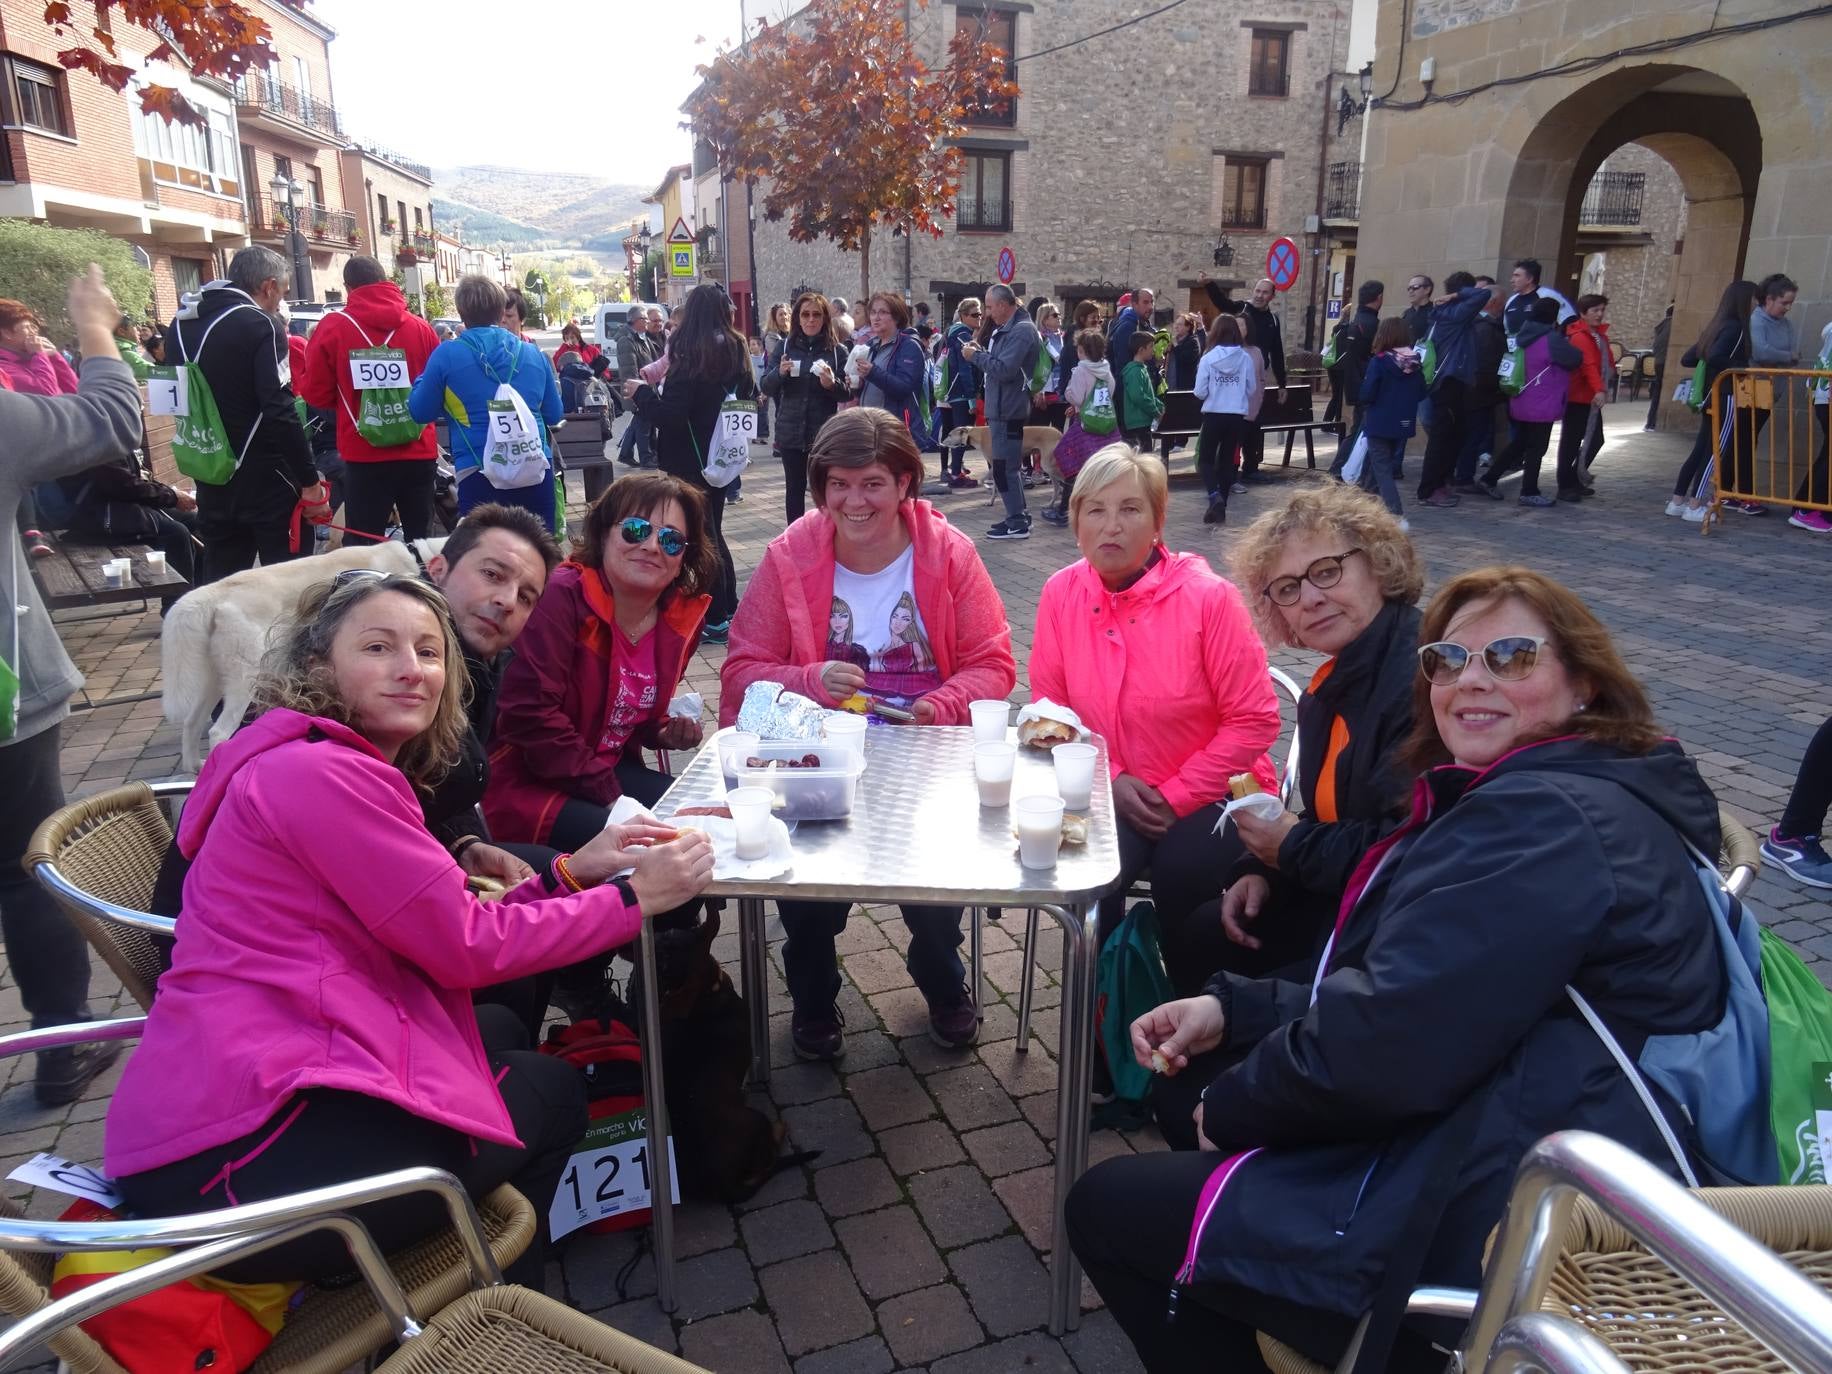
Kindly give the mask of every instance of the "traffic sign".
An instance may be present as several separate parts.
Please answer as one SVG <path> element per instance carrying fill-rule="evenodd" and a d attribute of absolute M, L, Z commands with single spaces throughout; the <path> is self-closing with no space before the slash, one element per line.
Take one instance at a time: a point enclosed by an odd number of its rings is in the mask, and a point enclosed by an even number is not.
<path fill-rule="evenodd" d="M 678 217 L 666 240 L 670 244 L 695 242 L 694 237 L 683 218 Z"/>
<path fill-rule="evenodd" d="M 997 261 L 997 274 L 999 282 L 1009 285 L 1015 277 L 1016 269 L 1016 263 L 1015 256 L 1011 248 L 1009 246 L 1001 248 Z"/>
<path fill-rule="evenodd" d="M 1299 274 L 1299 254 L 1297 245 L 1290 237 L 1279 237 L 1269 248 L 1266 260 L 1266 274 L 1279 292 L 1288 291 L 1296 282 Z"/>
<path fill-rule="evenodd" d="M 690 240 L 686 245 L 670 242 L 668 250 L 670 262 L 669 275 L 675 278 L 691 278 L 696 275 L 695 246 Z"/>
<path fill-rule="evenodd" d="M 1342 312 L 1342 302 L 1336 299 L 1332 299 L 1326 303 L 1326 321 L 1334 322 L 1340 319 Z"/>

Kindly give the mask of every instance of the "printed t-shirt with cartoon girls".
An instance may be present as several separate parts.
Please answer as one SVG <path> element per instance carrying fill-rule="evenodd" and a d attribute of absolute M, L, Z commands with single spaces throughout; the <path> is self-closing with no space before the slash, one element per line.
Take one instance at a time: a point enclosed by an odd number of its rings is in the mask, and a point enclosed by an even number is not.
<path fill-rule="evenodd" d="M 612 627 L 621 645 L 612 695 L 599 748 L 600 756 L 620 757 L 636 726 L 652 712 L 657 698 L 656 634 L 652 631 L 644 635 L 640 642 L 632 644 L 620 627 Z"/>
<path fill-rule="evenodd" d="M 913 584 L 913 546 L 885 568 L 873 574 L 859 574 L 836 564 L 827 656 L 829 660 L 853 663 L 866 672 L 866 694 L 903 707 L 941 685 L 941 677 L 917 606 Z"/>

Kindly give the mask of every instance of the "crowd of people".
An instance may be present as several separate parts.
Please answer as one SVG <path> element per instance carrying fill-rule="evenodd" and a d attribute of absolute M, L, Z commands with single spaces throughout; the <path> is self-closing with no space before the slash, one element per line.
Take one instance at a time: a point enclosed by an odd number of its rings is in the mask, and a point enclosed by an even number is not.
<path fill-rule="evenodd" d="M 925 499 L 925 447 L 983 418 L 1006 539 L 1028 534 L 1023 430 L 1051 385 L 1081 450 L 1060 497 L 1079 556 L 1044 584 L 1029 639 L 1028 682 L 1106 740 L 1124 890 L 1148 873 L 1174 999 L 1135 1020 L 1130 1038 L 1170 1151 L 1106 1160 L 1069 1195 L 1069 1243 L 1148 1369 L 1260 1368 L 1256 1330 L 1333 1364 L 1428 1205 L 1420 1281 L 1472 1287 L 1519 1154 L 1553 1129 L 1600 1130 L 1666 1167 L 1668 1151 L 1631 1083 L 1566 999 L 1576 986 L 1604 1020 L 1680 1035 L 1714 1022 L 1728 977 L 1692 854 L 1719 850 L 1718 805 L 1690 757 L 1664 733 L 1604 626 L 1573 591 L 1525 566 L 1488 566 L 1448 580 L 1423 607 L 1424 567 L 1399 513 L 1399 459 L 1422 403 L 1432 406 L 1422 499 L 1441 506 L 1518 468 L 1532 481 L 1560 423 L 1559 495 L 1584 489 L 1596 395 L 1576 385 L 1608 357 L 1599 297 L 1564 307 L 1522 263 L 1513 299 L 1466 273 L 1407 284 L 1430 348 L 1366 286 L 1335 365 L 1355 378 L 1345 463 L 1364 434 L 1360 483 L 1307 482 L 1245 528 L 1226 576 L 1166 540 L 1170 485 L 1149 424 L 1158 366 L 1189 379 L 1204 408 L 1198 456 L 1213 522 L 1258 461 L 1250 407 L 1284 385 L 1283 352 L 1263 302 L 1183 321 L 1160 360 L 1144 290 L 1103 330 L 993 288 L 935 337 L 945 422 L 924 413 L 932 359 L 900 297 L 871 296 L 859 331 L 843 303 L 810 291 L 770 318 L 773 344 L 753 351 L 716 286 L 690 292 L 657 350 L 634 311 L 621 395 L 645 429 L 560 556 L 550 442 L 563 373 L 520 337 L 520 306 L 483 277 L 459 284 L 463 334 L 439 343 L 354 258 L 349 317 L 312 335 L 299 379 L 306 400 L 337 411 L 350 518 L 418 520 L 423 427 L 450 416 L 464 518 L 421 578 L 348 571 L 308 591 L 263 660 L 254 711 L 201 772 L 155 898 L 181 925 L 144 1037 L 109 1107 L 105 1163 L 132 1211 L 152 1217 L 265 1198 L 411 1164 L 439 1164 L 478 1194 L 509 1180 L 544 1208 L 587 1116 L 578 1072 L 529 1048 L 551 1001 L 591 1000 L 642 920 L 693 921 L 714 863 L 702 833 L 608 819 L 620 796 L 653 804 L 668 784 L 640 752 L 699 747 L 701 720 L 672 711 L 698 647 L 723 641 L 719 720 L 730 725 L 749 684 L 774 681 L 832 708 L 861 693 L 908 710 L 915 728 L 967 724 L 970 701 L 1009 698 L 1019 676 L 1011 619 L 975 542 Z M 0 562 L 16 612 L 16 717 L 0 748 L 11 786 L 0 816 L 0 909 L 9 961 L 36 1026 L 88 1017 L 84 943 L 17 863 L 31 828 L 60 804 L 59 726 L 78 680 L 34 591 L 15 509 L 31 487 L 118 461 L 140 442 L 140 398 L 118 348 L 119 310 L 94 270 L 69 293 L 82 359 L 73 391 L 0 390 L 0 427 L 23 440 L 0 474 Z M 288 386 L 289 350 L 274 311 L 285 264 L 250 248 L 172 329 L 165 347 L 247 372 L 243 465 L 196 512 L 210 568 L 298 554 L 295 520 L 329 504 Z M 792 503 L 742 594 L 721 525 L 727 492 L 706 466 L 732 407 L 765 398 Z M 780 902 L 794 1053 L 819 1062 L 846 1052 L 836 948 L 846 906 Z M 981 1028 L 961 959 L 961 908 L 906 906 L 907 964 L 939 1047 L 962 1052 Z M 1763 853 L 1800 882 L 1832 888 L 1821 832 L 1832 795 L 1832 722 L 1826 723 Z M 1291 646 L 1323 655 L 1297 707 L 1301 772 L 1278 815 L 1221 814 L 1238 777 L 1272 794 L 1279 719 L 1266 652 Z M 1485 329 L 1514 336 L 1526 368 L 1565 377 L 1518 390 L 1515 435 L 1482 475 L 1459 478 L 1477 420 Z M 334 1246 L 301 1240 L 234 1267 L 238 1281 L 329 1277 L 346 1265 Z M 67 1103 L 115 1056 L 107 1045 L 40 1055 L 37 1096 Z M 1738 284 L 1703 350 L 1735 366 L 1747 305 L 1767 315 L 1760 348 L 1784 348 L 1774 314 Z M 358 1210 L 386 1247 L 431 1231 L 438 1209 L 407 1200 Z M 383 400 L 351 381 L 350 352 L 402 351 L 410 383 Z M 1406 1330 L 1390 1367 L 1426 1368 L 1432 1330 Z M 540 1282 L 538 1244 L 516 1272 Z"/>

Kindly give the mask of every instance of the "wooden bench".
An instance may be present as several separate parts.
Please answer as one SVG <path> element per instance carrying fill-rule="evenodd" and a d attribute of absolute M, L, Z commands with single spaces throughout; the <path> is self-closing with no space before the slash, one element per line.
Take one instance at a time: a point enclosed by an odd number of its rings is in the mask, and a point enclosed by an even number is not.
<path fill-rule="evenodd" d="M 121 607 L 128 603 L 144 604 L 156 600 L 164 607 L 190 589 L 187 580 L 169 568 L 156 573 L 146 562 L 149 546 L 128 544 L 109 546 L 64 543 L 46 534 L 43 541 L 53 549 L 50 556 L 30 559 L 33 578 L 48 613 L 94 607 Z M 159 699 L 159 691 L 105 697 L 99 701 L 90 698 L 86 686 L 78 710 Z M 105 562 L 123 557 L 131 561 L 128 577 L 121 586 L 110 586 L 101 568 Z"/>
<path fill-rule="evenodd" d="M 1276 388 L 1268 386 L 1257 421 L 1263 435 L 1285 435 L 1285 445 L 1282 466 L 1289 467 L 1296 438 L 1301 433 L 1306 441 L 1307 467 L 1315 469 L 1314 434 L 1318 431 L 1338 433 L 1336 422 L 1315 419 L 1315 391 L 1310 383 L 1288 383 L 1284 403 L 1279 402 Z M 1165 409 L 1159 419 L 1158 434 L 1181 439 L 1191 438 L 1199 433 L 1202 422 L 1200 402 L 1193 391 L 1171 391 L 1164 394 Z"/>

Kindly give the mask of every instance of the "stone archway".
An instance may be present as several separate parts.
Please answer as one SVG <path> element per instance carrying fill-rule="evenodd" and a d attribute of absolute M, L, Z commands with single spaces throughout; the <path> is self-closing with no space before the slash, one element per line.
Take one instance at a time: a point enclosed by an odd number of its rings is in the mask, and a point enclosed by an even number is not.
<path fill-rule="evenodd" d="M 1628 142 L 1638 143 L 1663 157 L 1678 173 L 1686 194 L 1686 233 L 1674 276 L 1675 313 L 1671 333 L 1669 378 L 1676 374 L 1678 353 L 1703 329 L 1725 285 L 1742 274 L 1762 168 L 1762 135 L 1755 111 L 1742 90 L 1720 76 L 1693 68 L 1656 64 L 1612 70 L 1549 108 L 1521 146 L 1512 171 L 1502 223 L 1503 269 L 1517 258 L 1533 257 L 1545 264 L 1547 282 L 1570 294 L 1576 283 L 1579 208 L 1591 178 L 1606 157 Z"/>

